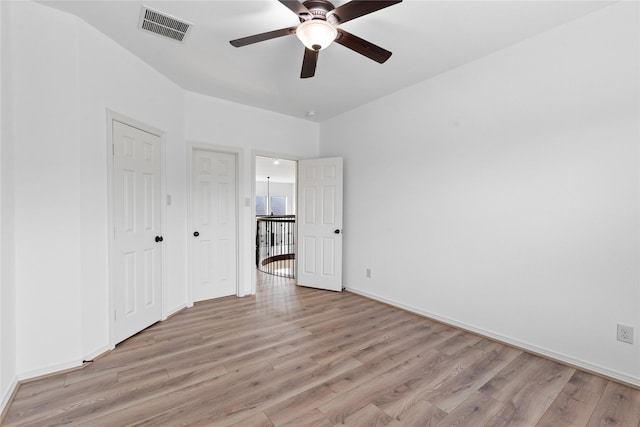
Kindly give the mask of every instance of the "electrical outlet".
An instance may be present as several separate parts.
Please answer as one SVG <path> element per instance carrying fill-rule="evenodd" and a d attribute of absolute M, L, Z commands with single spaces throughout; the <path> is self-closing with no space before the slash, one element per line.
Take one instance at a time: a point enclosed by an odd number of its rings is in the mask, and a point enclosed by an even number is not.
<path fill-rule="evenodd" d="M 618 324 L 617 327 L 617 340 L 623 342 L 631 344 L 633 344 L 633 327 L 625 325 Z"/>
<path fill-rule="evenodd" d="M 372 269 L 368 268 L 366 270 L 366 276 L 367 278 L 371 278 L 371 270 Z"/>

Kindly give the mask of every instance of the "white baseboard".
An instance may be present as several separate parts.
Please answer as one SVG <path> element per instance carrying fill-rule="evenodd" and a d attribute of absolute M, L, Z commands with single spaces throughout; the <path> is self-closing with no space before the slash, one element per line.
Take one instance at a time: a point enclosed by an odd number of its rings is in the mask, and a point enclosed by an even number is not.
<path fill-rule="evenodd" d="M 108 346 L 108 345 L 100 348 L 90 353 L 85 356 L 84 361 L 91 361 L 103 355 L 108 352 L 114 350 L 115 346 Z"/>
<path fill-rule="evenodd" d="M 165 319 L 162 320 L 164 320 L 168 319 L 170 317 L 180 311 L 189 307 L 185 304 L 182 304 L 178 306 L 169 310 Z"/>
<path fill-rule="evenodd" d="M 17 376 L 18 382 L 28 381 L 29 380 L 48 375 L 59 373 L 68 370 L 80 367 L 83 365 L 83 360 L 79 360 L 51 366 L 26 372 L 20 373 Z"/>
<path fill-rule="evenodd" d="M 559 353 L 552 350 L 540 347 L 489 331 L 439 315 L 430 312 L 417 307 L 412 306 L 360 290 L 346 287 L 345 290 L 365 297 L 374 300 L 420 315 L 454 327 L 462 329 L 493 340 L 498 341 L 534 354 L 542 356 L 576 368 L 606 377 L 636 387 L 640 387 L 640 378 L 635 377 L 613 370 Z"/>
<path fill-rule="evenodd" d="M 82 359 L 54 365 L 39 369 L 17 374 L 17 381 L 20 382 L 26 381 L 48 375 L 60 373 L 64 371 L 81 367 L 84 363 L 84 361 L 89 361 L 114 349 L 114 346 L 104 346 L 88 354 Z"/>
<path fill-rule="evenodd" d="M 18 384 L 18 378 L 14 377 L 11 382 L 9 386 L 2 396 L 2 400 L 0 402 L 0 414 L 3 415 L 14 394 L 16 391 Z M 0 424 L 2 423 L 2 419 L 0 417 Z"/>
<path fill-rule="evenodd" d="M 90 361 L 114 349 L 112 346 L 105 346 L 98 349 L 85 356 L 83 360 L 70 362 L 51 366 L 18 374 L 13 379 L 7 391 L 2 395 L 2 399 L 0 402 L 0 414 L 2 414 L 10 402 L 13 395 L 19 383 L 27 381 L 44 376 L 58 373 L 83 366 L 84 361 Z"/>

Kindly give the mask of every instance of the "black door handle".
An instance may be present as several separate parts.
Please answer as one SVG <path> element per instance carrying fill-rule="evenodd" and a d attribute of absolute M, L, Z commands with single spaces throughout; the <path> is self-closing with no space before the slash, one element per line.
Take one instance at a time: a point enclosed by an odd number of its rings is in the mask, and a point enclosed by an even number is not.
<path fill-rule="evenodd" d="M 193 236 L 198 237 L 199 236 L 199 232 L 197 231 L 196 230 L 193 234 Z"/>
<path fill-rule="evenodd" d="M 155 238 L 155 242 L 161 242 L 163 241 L 163 237 L 161 236 L 156 236 Z"/>
<path fill-rule="evenodd" d="M 337 229 L 333 232 L 336 234 L 340 234 L 341 232 L 341 230 L 339 229 Z"/>

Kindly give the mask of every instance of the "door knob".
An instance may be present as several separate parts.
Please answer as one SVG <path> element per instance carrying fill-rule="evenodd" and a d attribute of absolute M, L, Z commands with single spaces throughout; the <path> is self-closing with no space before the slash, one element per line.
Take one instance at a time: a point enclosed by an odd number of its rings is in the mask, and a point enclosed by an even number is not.
<path fill-rule="evenodd" d="M 161 236 L 156 236 L 155 238 L 155 242 L 161 242 L 163 241 L 163 237 Z"/>
<path fill-rule="evenodd" d="M 341 230 L 339 229 L 337 229 L 333 232 L 336 234 L 340 234 L 341 232 Z"/>
<path fill-rule="evenodd" d="M 198 237 L 199 236 L 199 232 L 197 231 L 196 230 L 193 234 L 193 236 Z"/>

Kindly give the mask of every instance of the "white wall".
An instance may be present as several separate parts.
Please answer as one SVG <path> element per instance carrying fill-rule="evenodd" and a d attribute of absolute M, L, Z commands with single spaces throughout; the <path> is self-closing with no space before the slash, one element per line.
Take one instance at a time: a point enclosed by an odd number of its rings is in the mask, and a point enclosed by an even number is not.
<path fill-rule="evenodd" d="M 32 3 L 10 2 L 11 57 L 13 134 L 14 143 L 16 266 L 17 298 L 17 372 L 42 369 L 51 364 L 55 365 L 79 358 L 81 354 L 81 311 L 80 253 L 80 143 L 78 137 L 77 114 L 78 108 L 77 27 L 75 19 L 62 14 L 54 14 L 47 8 Z M 46 20 L 53 15 L 55 24 Z"/>
<path fill-rule="evenodd" d="M 81 226 L 83 300 L 82 304 L 83 322 L 94 325 L 102 332 L 99 334 L 85 327 L 83 340 L 85 354 L 96 348 L 108 338 L 108 318 L 105 311 L 105 303 L 108 299 L 107 228 L 107 109 L 158 129 L 164 134 L 166 160 L 164 166 L 166 192 L 172 196 L 172 204 L 165 207 L 165 222 L 163 226 L 164 274 L 166 311 L 170 314 L 186 305 L 185 277 L 186 235 L 185 205 L 186 165 L 184 134 L 184 95 L 181 89 L 99 32 L 80 22 L 78 58 L 79 68 L 79 114 L 81 150 L 80 177 L 81 204 L 79 213 Z"/>
<path fill-rule="evenodd" d="M 427 314 L 640 385 L 639 200 L 639 113 L 640 40 L 637 2 L 622 2 L 323 123 L 320 130 L 321 156 L 345 156 L 344 283 L 350 289 Z M 616 342 L 616 322 L 636 327 L 636 345 Z M 372 279 L 365 278 L 366 268 L 372 268 Z"/>
<path fill-rule="evenodd" d="M 240 256 L 241 269 L 240 276 L 240 295 L 255 293 L 255 232 L 254 194 L 254 157 L 256 152 L 262 154 L 267 153 L 286 154 L 294 158 L 310 158 L 317 157 L 319 149 L 319 125 L 312 122 L 193 93 L 187 92 L 185 99 L 186 138 L 189 143 L 208 144 L 220 147 L 227 147 L 240 151 L 239 185 L 241 204 L 239 227 L 239 237 L 241 241 Z M 245 200 L 250 200 L 251 207 L 246 206 Z"/>
<path fill-rule="evenodd" d="M 14 260 L 14 221 L 13 208 L 14 204 L 13 189 L 13 144 L 11 136 L 11 125 L 12 121 L 10 112 L 11 98 L 9 55 L 10 48 L 8 27 L 9 17 L 9 11 L 5 2 L 0 2 L 0 397 L 0 411 L 4 406 L 16 382 L 16 322 Z"/>
<path fill-rule="evenodd" d="M 165 230 L 167 310 L 175 309 L 185 305 L 185 196 L 184 106 L 182 90 L 129 53 L 77 18 L 33 2 L 10 2 L 11 76 L 15 180 L 15 211 L 17 307 L 17 372 L 20 377 L 27 377 L 78 364 L 108 348 L 107 169 L 107 109 L 112 110 L 159 129 L 165 133 L 167 159 L 165 171 L 167 192 L 174 194 L 173 205 L 167 208 Z"/>

